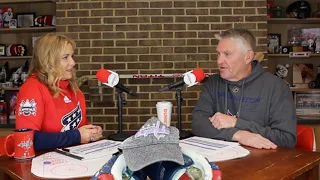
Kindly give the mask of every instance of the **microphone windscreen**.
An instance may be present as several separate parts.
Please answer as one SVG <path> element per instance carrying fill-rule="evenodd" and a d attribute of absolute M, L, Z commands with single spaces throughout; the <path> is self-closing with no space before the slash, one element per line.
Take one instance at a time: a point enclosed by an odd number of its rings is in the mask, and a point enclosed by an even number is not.
<path fill-rule="evenodd" d="M 205 74 L 203 70 L 204 69 L 199 68 L 195 68 L 192 73 L 196 76 L 196 82 L 200 82 L 201 81 L 205 78 Z"/>
<path fill-rule="evenodd" d="M 103 83 L 108 83 L 108 78 L 110 75 L 112 73 L 104 69 L 101 69 L 97 71 L 96 76 L 99 81 Z"/>

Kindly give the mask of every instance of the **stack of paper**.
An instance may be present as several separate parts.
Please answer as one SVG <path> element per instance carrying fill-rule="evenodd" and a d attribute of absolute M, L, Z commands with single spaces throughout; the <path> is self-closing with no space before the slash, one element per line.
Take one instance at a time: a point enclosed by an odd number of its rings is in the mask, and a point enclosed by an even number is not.
<path fill-rule="evenodd" d="M 88 159 L 92 159 L 97 158 L 108 155 L 111 155 L 117 152 L 118 150 L 118 148 L 121 143 L 121 142 L 109 140 L 102 140 L 95 142 L 72 147 L 68 148 L 60 149 L 59 150 L 63 151 L 67 151 L 71 154 L 83 157 L 84 160 Z"/>
<path fill-rule="evenodd" d="M 247 156 L 247 155 L 251 153 L 246 149 L 240 146 L 240 144 L 235 142 L 230 142 L 199 137 L 192 137 L 180 141 L 180 146 L 183 148 L 187 148 L 198 153 L 207 158 L 209 161 L 214 162 L 227 160 L 239 158 Z"/>

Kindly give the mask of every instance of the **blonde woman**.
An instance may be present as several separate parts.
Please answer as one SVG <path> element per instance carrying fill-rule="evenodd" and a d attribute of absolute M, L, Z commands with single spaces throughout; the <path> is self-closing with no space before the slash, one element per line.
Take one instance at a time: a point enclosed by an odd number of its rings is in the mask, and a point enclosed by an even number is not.
<path fill-rule="evenodd" d="M 74 51 L 76 46 L 73 40 L 61 35 L 51 34 L 47 34 L 39 39 L 36 44 L 34 49 L 32 62 L 29 69 L 28 78 L 19 91 L 16 109 L 16 128 L 31 128 L 35 131 L 34 138 L 34 144 L 35 150 L 39 150 L 50 149 L 95 141 L 102 137 L 102 130 L 100 126 L 88 125 L 88 121 L 86 117 L 86 107 L 85 98 L 77 85 L 75 77 L 75 62 L 73 58 Z"/>

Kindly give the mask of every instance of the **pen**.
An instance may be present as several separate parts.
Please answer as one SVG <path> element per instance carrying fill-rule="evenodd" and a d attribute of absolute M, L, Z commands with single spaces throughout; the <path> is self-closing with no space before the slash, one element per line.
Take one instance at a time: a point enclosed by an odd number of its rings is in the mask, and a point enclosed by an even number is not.
<path fill-rule="evenodd" d="M 65 155 L 69 157 L 74 158 L 80 160 L 85 159 L 83 157 L 72 154 L 69 152 L 63 150 L 55 149 L 55 152 Z"/>
<path fill-rule="evenodd" d="M 64 148 L 60 149 L 67 152 L 70 152 L 70 149 Z"/>

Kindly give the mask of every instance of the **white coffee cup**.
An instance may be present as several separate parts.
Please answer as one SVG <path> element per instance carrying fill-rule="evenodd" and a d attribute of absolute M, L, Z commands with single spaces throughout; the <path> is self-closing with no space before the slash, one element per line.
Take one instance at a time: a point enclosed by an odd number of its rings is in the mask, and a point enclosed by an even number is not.
<path fill-rule="evenodd" d="M 156 106 L 157 110 L 157 115 L 159 120 L 168 127 L 170 126 L 171 122 L 172 107 L 172 103 L 168 101 L 159 101 L 161 102 L 157 102 Z"/>

